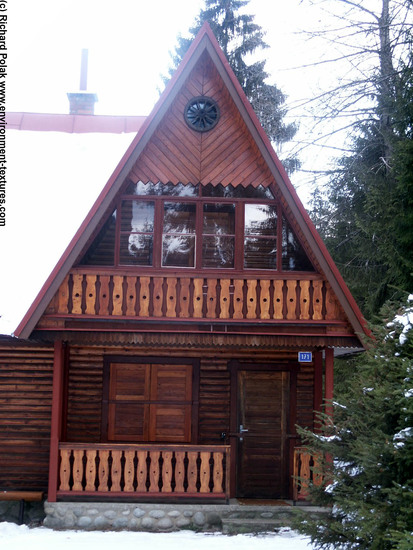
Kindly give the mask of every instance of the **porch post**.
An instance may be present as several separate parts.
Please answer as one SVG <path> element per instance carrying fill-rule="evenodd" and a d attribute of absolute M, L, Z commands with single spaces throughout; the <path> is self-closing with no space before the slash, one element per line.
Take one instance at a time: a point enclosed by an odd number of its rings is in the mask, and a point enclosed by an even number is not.
<path fill-rule="evenodd" d="M 333 397 L 334 377 L 334 348 L 326 348 L 325 351 L 325 400 L 326 404 L 325 411 L 328 416 L 332 419 L 333 410 L 332 401 Z"/>
<path fill-rule="evenodd" d="M 64 347 L 63 341 L 56 341 L 54 345 L 53 383 L 52 396 L 51 425 L 50 445 L 49 466 L 48 497 L 48 502 L 56 502 L 57 491 L 59 456 L 59 442 L 61 437 L 62 425 L 62 408 L 63 386 Z"/>

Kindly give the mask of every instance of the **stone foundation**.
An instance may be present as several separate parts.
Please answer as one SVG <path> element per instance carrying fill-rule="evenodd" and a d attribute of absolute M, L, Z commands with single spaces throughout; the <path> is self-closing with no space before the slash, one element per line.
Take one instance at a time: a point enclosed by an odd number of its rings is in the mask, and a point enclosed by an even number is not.
<path fill-rule="evenodd" d="M 108 502 L 90 503 L 62 502 L 52 503 L 46 502 L 44 507 L 46 515 L 44 526 L 55 529 L 110 530 L 120 530 L 166 532 L 184 529 L 199 531 L 219 531 L 225 533 L 256 532 L 273 531 L 281 527 L 290 527 L 296 508 L 291 506 L 247 506 L 236 504 L 221 505 L 177 504 L 119 503 Z M 308 506 L 300 509 L 311 515 L 326 512 L 322 509 Z"/>

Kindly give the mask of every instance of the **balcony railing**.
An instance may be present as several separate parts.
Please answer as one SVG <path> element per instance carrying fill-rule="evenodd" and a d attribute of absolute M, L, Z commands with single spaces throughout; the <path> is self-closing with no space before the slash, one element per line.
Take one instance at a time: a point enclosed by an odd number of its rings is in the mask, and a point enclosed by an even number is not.
<path fill-rule="evenodd" d="M 197 320 L 239 321 L 258 320 L 271 322 L 271 320 L 308 321 L 344 321 L 345 317 L 329 284 L 315 278 L 278 279 L 262 278 L 226 278 L 131 276 L 127 275 L 85 274 L 76 271 L 66 277 L 49 307 L 47 313 L 53 315 L 98 316 L 98 317 L 182 320 L 190 319 Z"/>
<path fill-rule="evenodd" d="M 229 499 L 229 482 L 230 446 L 150 445 L 91 444 L 61 443 L 59 447 L 60 467 L 57 496 L 141 497 L 200 498 Z"/>
<path fill-rule="evenodd" d="M 321 457 L 318 455 L 311 454 L 307 448 L 303 447 L 296 447 L 294 450 L 294 462 L 293 485 L 293 499 L 295 502 L 309 500 L 309 485 L 320 486 L 323 484 L 323 476 L 321 472 Z"/>

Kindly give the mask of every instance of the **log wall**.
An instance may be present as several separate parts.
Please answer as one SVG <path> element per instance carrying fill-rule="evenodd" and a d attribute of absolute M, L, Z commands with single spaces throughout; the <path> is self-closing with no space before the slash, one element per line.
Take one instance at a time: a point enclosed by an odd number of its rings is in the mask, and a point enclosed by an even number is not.
<path fill-rule="evenodd" d="M 0 490 L 34 490 L 47 491 L 51 411 L 53 360 L 53 348 L 22 345 L 16 344 L 12 347 L 0 344 Z"/>

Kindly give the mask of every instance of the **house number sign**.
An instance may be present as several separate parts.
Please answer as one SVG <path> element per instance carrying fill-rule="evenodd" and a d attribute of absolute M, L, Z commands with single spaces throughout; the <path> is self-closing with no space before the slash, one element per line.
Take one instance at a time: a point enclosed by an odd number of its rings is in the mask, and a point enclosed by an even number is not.
<path fill-rule="evenodd" d="M 298 361 L 301 362 L 307 363 L 308 362 L 312 362 L 312 352 L 298 352 Z"/>

